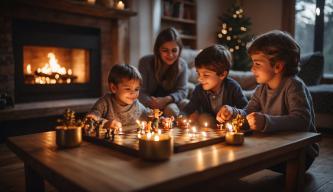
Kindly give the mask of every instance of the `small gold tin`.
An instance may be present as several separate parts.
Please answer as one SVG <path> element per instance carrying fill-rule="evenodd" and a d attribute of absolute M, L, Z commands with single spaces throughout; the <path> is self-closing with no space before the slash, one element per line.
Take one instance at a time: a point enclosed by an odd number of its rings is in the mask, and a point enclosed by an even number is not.
<path fill-rule="evenodd" d="M 244 142 L 244 135 L 243 133 L 231 132 L 227 132 L 225 138 L 227 144 L 234 145 L 242 145 Z"/>
<path fill-rule="evenodd" d="M 170 158 L 173 152 L 173 144 L 172 139 L 169 135 L 165 134 L 161 134 L 157 136 L 159 136 L 159 140 L 157 141 L 153 139 L 155 138 L 148 139 L 146 135 L 141 136 L 141 138 L 139 138 L 139 153 L 141 158 L 148 160 L 166 160 Z"/>
<path fill-rule="evenodd" d="M 82 141 L 82 128 L 78 126 L 68 126 L 70 127 L 62 126 L 57 126 L 56 129 L 56 143 L 58 147 L 63 148 L 68 148 L 77 147 L 81 145 Z"/>

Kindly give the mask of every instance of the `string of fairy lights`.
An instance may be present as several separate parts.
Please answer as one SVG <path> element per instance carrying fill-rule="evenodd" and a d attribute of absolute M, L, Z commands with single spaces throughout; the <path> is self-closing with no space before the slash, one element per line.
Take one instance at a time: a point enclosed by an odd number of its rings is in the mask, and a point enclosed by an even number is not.
<path fill-rule="evenodd" d="M 219 41 L 226 42 L 227 46 L 229 47 L 229 51 L 232 52 L 232 53 L 241 49 L 241 46 L 245 47 L 246 43 L 241 38 L 242 34 L 247 32 L 248 30 L 246 26 L 242 25 L 238 26 L 236 25 L 228 24 L 227 22 L 223 22 L 220 30 L 218 34 Z M 242 22 L 243 21 L 239 21 L 244 18 L 244 12 L 242 8 L 236 8 L 232 14 L 232 19 L 238 24 Z"/>

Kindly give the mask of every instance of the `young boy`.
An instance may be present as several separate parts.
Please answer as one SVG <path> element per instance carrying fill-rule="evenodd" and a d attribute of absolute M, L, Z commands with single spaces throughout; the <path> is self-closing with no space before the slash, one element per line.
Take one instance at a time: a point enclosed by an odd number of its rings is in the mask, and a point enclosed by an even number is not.
<path fill-rule="evenodd" d="M 124 126 L 124 129 L 129 128 L 136 125 L 136 120 L 142 118 L 147 117 L 150 110 L 142 105 L 137 99 L 139 95 L 139 91 L 142 78 L 140 74 L 136 68 L 132 66 L 124 64 L 116 65 L 111 69 L 108 77 L 108 81 L 109 89 L 111 93 L 105 95 L 98 100 L 90 111 L 86 116 L 98 120 L 103 120 L 106 122 L 103 126 L 114 129 L 118 129 Z"/>
<path fill-rule="evenodd" d="M 282 31 L 274 30 L 259 36 L 248 45 L 248 54 L 251 56 L 253 63 L 251 70 L 259 84 L 248 104 L 243 110 L 238 109 L 226 105 L 222 107 L 217 116 L 217 120 L 220 122 L 228 121 L 231 117 L 237 114 L 247 115 L 246 118 L 251 129 L 257 131 L 265 132 L 284 131 L 288 130 L 316 132 L 315 123 L 315 118 L 313 109 L 311 96 L 303 81 L 296 76 L 299 70 L 300 48 L 293 38 L 288 34 Z M 319 148 L 317 144 L 307 148 L 306 157 L 306 170 L 311 165 L 314 159 L 318 154 Z M 279 168 L 273 168 L 274 171 L 285 172 L 285 165 L 280 165 Z"/>
<path fill-rule="evenodd" d="M 213 45 L 201 51 L 195 59 L 195 65 L 198 75 L 198 80 L 200 84 L 196 86 L 190 101 L 183 110 L 183 114 L 190 115 L 190 119 L 196 119 L 199 114 L 208 114 L 215 118 L 217 113 L 223 105 L 230 105 L 238 108 L 242 108 L 246 106 L 247 102 L 246 98 L 243 94 L 240 85 L 234 80 L 228 77 L 228 74 L 232 64 L 232 57 L 230 53 L 224 46 L 220 45 Z"/>

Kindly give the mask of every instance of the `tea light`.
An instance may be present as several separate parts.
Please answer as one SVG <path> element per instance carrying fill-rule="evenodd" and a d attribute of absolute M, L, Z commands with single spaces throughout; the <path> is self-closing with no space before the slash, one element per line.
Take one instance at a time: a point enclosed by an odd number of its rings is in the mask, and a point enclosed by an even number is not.
<path fill-rule="evenodd" d="M 57 126 L 56 129 L 56 143 L 58 147 L 62 148 L 66 148 L 77 147 L 81 145 L 82 141 L 82 134 L 81 127 L 77 126 L 68 126 L 70 127 L 62 126 Z"/>
<path fill-rule="evenodd" d="M 173 145 L 172 138 L 167 134 L 153 134 L 147 133 L 146 135 L 142 135 L 139 139 L 139 153 L 142 158 L 148 160 L 166 160 L 170 158 L 173 152 Z"/>
<path fill-rule="evenodd" d="M 227 123 L 226 126 L 227 130 L 225 138 L 227 144 L 234 145 L 242 145 L 244 142 L 244 135 L 243 133 L 235 132 L 232 125 L 229 123 Z"/>
<path fill-rule="evenodd" d="M 121 1 L 119 1 L 116 6 L 116 9 L 123 10 L 124 10 L 125 6 L 123 2 Z"/>

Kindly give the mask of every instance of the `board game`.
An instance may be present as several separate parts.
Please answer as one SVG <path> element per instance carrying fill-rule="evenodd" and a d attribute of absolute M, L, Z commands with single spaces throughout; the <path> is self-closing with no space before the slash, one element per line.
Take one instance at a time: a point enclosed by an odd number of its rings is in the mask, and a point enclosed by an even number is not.
<path fill-rule="evenodd" d="M 196 130 L 187 129 L 175 127 L 166 131 L 162 131 L 163 134 L 167 132 L 172 135 L 174 146 L 174 152 L 176 153 L 185 151 L 201 147 L 218 143 L 224 141 L 225 137 L 226 130 L 224 129 L 204 127 L 202 128 L 196 128 Z M 115 134 L 114 136 L 107 139 L 105 137 L 106 132 L 100 133 L 98 137 L 93 133 L 89 135 L 87 134 L 83 135 L 83 139 L 87 141 L 106 146 L 110 147 L 113 149 L 135 156 L 139 155 L 139 143 L 138 134 L 137 130 L 132 130 L 126 131 L 120 134 Z"/>

